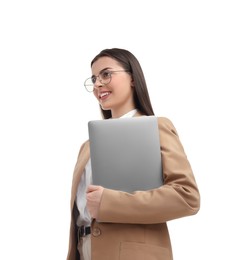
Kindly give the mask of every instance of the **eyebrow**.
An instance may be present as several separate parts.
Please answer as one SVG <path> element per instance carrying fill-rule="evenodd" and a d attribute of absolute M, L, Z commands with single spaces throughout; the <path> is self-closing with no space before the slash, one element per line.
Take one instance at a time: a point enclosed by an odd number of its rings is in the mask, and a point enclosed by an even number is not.
<path fill-rule="evenodd" d="M 98 75 L 103 72 L 103 71 L 113 69 L 111 67 L 107 67 L 105 68 L 98 72 L 100 73 Z M 93 77 L 97 77 L 94 75 L 90 76 Z"/>

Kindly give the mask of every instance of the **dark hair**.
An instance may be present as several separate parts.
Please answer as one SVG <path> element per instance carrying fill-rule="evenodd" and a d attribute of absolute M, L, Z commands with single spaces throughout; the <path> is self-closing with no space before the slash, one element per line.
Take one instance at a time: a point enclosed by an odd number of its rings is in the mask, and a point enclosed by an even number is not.
<path fill-rule="evenodd" d="M 144 75 L 140 64 L 134 55 L 125 49 L 112 48 L 110 49 L 105 49 L 100 52 L 91 62 L 91 68 L 95 61 L 102 57 L 109 57 L 116 60 L 121 66 L 131 74 L 133 79 L 134 85 L 134 100 L 136 108 L 144 115 L 154 115 L 153 109 L 151 103 Z M 102 115 L 105 120 L 112 117 L 110 110 L 103 110 L 100 106 Z"/>

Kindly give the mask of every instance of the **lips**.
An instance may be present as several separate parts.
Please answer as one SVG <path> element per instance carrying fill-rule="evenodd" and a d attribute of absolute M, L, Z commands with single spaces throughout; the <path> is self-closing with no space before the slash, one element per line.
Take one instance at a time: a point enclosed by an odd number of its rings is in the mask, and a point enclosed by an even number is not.
<path fill-rule="evenodd" d="M 112 93 L 110 91 L 104 91 L 99 94 L 99 98 L 100 100 L 104 100 Z"/>

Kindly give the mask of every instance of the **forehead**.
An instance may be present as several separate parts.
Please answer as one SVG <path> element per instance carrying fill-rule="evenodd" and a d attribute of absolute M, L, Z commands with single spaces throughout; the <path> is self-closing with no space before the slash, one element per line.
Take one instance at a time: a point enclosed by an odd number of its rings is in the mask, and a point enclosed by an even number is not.
<path fill-rule="evenodd" d="M 92 64 L 92 68 L 91 69 L 93 74 L 97 74 L 102 70 L 106 68 L 112 69 L 117 68 L 122 68 L 122 67 L 117 60 L 114 59 L 109 57 L 100 57 L 99 59 Z"/>

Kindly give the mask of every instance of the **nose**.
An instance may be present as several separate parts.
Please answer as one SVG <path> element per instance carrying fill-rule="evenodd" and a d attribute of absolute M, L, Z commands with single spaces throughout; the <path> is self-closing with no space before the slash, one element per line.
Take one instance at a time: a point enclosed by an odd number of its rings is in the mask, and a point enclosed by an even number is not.
<path fill-rule="evenodd" d="M 96 80 L 94 84 L 94 88 L 97 89 L 98 89 L 98 88 L 103 86 L 103 82 L 102 84 L 99 77 L 96 77 Z"/>

